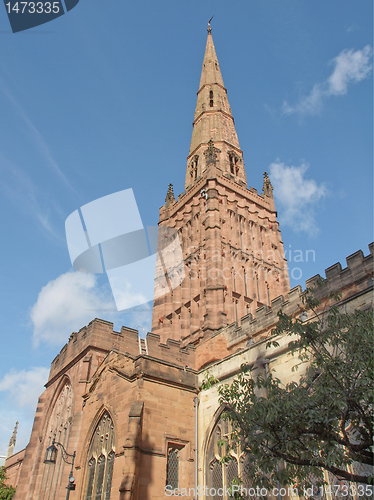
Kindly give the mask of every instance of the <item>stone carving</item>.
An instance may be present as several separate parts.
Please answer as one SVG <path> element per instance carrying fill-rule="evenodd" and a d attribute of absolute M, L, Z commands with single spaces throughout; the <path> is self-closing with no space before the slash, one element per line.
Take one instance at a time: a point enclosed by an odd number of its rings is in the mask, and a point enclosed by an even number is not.
<path fill-rule="evenodd" d="M 169 206 L 174 203 L 175 203 L 175 199 L 173 191 L 173 186 L 170 182 L 169 186 L 165 201 L 167 206 Z"/>
<path fill-rule="evenodd" d="M 273 187 L 268 176 L 268 172 L 264 172 L 264 176 L 263 191 L 266 196 L 273 197 Z"/>
<path fill-rule="evenodd" d="M 212 139 L 210 139 L 208 143 L 208 148 L 204 151 L 204 155 L 206 160 L 206 165 L 208 166 L 211 164 L 216 164 L 217 159 L 217 155 L 221 152 L 219 149 L 214 147 L 214 143 Z"/>

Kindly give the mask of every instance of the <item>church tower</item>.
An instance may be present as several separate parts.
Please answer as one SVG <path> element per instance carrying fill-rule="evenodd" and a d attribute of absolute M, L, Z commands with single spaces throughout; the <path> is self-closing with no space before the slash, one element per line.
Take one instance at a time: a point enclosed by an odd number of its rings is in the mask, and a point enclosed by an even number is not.
<path fill-rule="evenodd" d="M 208 35 L 196 105 L 190 149 L 187 161 L 185 191 L 175 200 L 171 184 L 164 205 L 160 210 L 159 226 L 172 228 L 178 232 L 183 255 L 184 279 L 174 290 L 167 272 L 156 273 L 155 289 L 164 288 L 165 292 L 156 296 L 153 307 L 152 332 L 159 335 L 163 343 L 169 338 L 189 343 L 197 343 L 201 337 L 207 336 L 236 321 L 240 325 L 241 318 L 249 313 L 254 316 L 258 307 L 270 305 L 271 300 L 281 295 L 286 295 L 290 288 L 287 265 L 275 209 L 271 183 L 268 174 L 264 174 L 263 192 L 259 194 L 255 188 L 247 189 L 246 172 L 232 114 L 214 46 L 210 25 L 208 25 Z"/>

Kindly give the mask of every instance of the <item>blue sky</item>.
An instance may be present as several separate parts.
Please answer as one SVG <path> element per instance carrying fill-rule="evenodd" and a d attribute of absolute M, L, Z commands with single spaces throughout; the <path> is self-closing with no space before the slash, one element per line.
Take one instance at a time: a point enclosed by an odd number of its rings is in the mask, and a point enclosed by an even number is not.
<path fill-rule="evenodd" d="M 114 321 L 115 326 L 150 327 L 150 313 L 145 306 L 126 313 L 116 312 L 106 277 L 72 273 L 64 229 L 65 219 L 80 206 L 121 189 L 133 188 L 144 225 L 155 225 L 171 181 L 176 195 L 183 191 L 187 156 L 209 18 L 214 14 L 212 24 L 214 41 L 246 165 L 248 184 L 262 190 L 263 171 L 269 171 L 275 189 L 276 205 L 294 287 L 338 261 L 345 267 L 345 257 L 361 248 L 366 255 L 372 238 L 373 171 L 372 166 L 372 5 L 371 1 L 323 0 L 248 0 L 190 0 L 186 2 L 171 0 L 130 2 L 122 0 L 81 0 L 75 9 L 48 24 L 13 35 L 4 9 L 0 7 L 0 145 L 1 275 L 0 456 L 5 452 L 16 420 L 20 421 L 16 450 L 27 444 L 37 400 L 48 377 L 49 364 L 74 330 L 78 329 L 95 316 Z"/>

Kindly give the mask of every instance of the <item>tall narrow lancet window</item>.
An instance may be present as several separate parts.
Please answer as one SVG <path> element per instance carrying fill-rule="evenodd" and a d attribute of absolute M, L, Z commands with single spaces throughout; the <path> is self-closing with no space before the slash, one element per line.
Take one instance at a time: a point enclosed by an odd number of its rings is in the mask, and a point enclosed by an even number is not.
<path fill-rule="evenodd" d="M 111 487 L 112 481 L 115 453 L 114 430 L 113 422 L 109 414 L 105 411 L 96 428 L 90 444 L 87 467 L 86 480 L 86 493 L 85 500 L 110 500 Z"/>
<path fill-rule="evenodd" d="M 196 180 L 198 176 L 198 159 L 199 159 L 198 155 L 195 155 L 191 161 L 190 166 L 191 164 L 191 181 Z"/>
<path fill-rule="evenodd" d="M 86 499 L 88 500 L 92 500 L 93 483 L 94 479 L 96 463 L 96 460 L 92 457 L 88 464 L 88 481 Z"/>
<path fill-rule="evenodd" d="M 234 162 L 234 158 L 232 154 L 230 152 L 229 154 L 229 161 L 230 167 L 230 171 L 233 175 L 235 173 Z"/>
<path fill-rule="evenodd" d="M 239 171 L 239 159 L 237 155 L 233 152 L 229 152 L 229 158 L 230 170 L 231 174 L 238 175 Z"/>
<path fill-rule="evenodd" d="M 110 500 L 110 495 L 113 472 L 115 454 L 113 450 L 108 456 L 107 459 L 107 468 L 108 466 L 107 475 L 107 480 L 105 496 L 105 500 Z"/>
<path fill-rule="evenodd" d="M 63 445 L 67 451 L 73 453 L 69 446 L 69 438 L 71 427 L 73 412 L 73 397 L 70 382 L 66 378 L 66 382 L 60 391 L 54 405 L 53 410 L 48 423 L 45 444 L 46 447 L 50 446 L 53 439 Z M 38 500 L 54 500 L 59 497 L 61 488 L 63 488 L 62 481 L 66 479 L 68 473 L 69 465 L 66 465 L 62 458 L 62 453 L 58 453 L 55 465 L 43 464 L 43 471 L 39 489 Z"/>
<path fill-rule="evenodd" d="M 172 490 L 178 488 L 179 480 L 179 449 L 175 447 L 168 448 L 167 461 L 167 477 L 166 486 L 171 486 Z"/>
<path fill-rule="evenodd" d="M 214 103 L 213 96 L 213 91 L 211 90 L 209 94 L 210 102 L 210 107 L 213 107 Z"/>
<path fill-rule="evenodd" d="M 206 485 L 208 488 L 207 492 L 221 489 L 224 495 L 206 496 L 210 500 L 230 500 L 234 497 L 228 496 L 228 491 L 232 484 L 237 483 L 238 479 L 243 476 L 244 470 L 243 456 L 241 455 L 240 448 L 231 438 L 232 434 L 232 427 L 230 422 L 221 418 L 215 425 L 208 442 L 206 457 Z M 229 459 L 222 462 L 222 458 L 228 455 Z"/>

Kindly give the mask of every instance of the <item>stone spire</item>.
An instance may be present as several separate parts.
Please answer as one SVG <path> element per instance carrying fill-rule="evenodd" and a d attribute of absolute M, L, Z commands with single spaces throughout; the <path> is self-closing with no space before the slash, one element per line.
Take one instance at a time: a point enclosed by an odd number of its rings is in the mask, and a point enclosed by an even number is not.
<path fill-rule="evenodd" d="M 253 318 L 258 308 L 271 306 L 271 301 L 281 295 L 286 296 L 290 288 L 286 261 L 269 177 L 264 175 L 263 193 L 259 194 L 255 188 L 247 189 L 245 169 L 232 115 L 213 43 L 210 25 L 208 25 L 208 35 L 194 119 L 191 146 L 187 162 L 186 189 L 175 203 L 171 185 L 166 198 L 166 204 L 160 208 L 159 228 L 165 230 L 169 228 L 177 232 L 181 251 L 174 246 L 167 256 L 170 262 L 163 260 L 156 271 L 155 286 L 156 293 L 153 305 L 152 333 L 159 335 L 161 343 L 166 343 L 168 339 L 182 340 L 183 345 L 196 344 L 234 321 L 239 325 L 242 318 L 251 313 Z M 171 259 L 179 253 L 184 262 L 183 267 Z M 215 341 L 205 345 L 215 353 Z M 165 248 L 160 245 L 162 255 Z"/>
<path fill-rule="evenodd" d="M 7 455 L 7 460 L 11 455 L 12 457 L 14 449 L 16 442 L 16 436 L 19 422 L 17 421 L 11 438 L 9 443 Z"/>
<path fill-rule="evenodd" d="M 215 49 L 211 32 L 212 31 L 209 22 L 208 31 L 208 35 L 203 64 L 199 88 L 199 90 L 205 85 L 209 85 L 215 83 L 220 85 L 224 89 L 225 89 L 223 80 L 220 69 L 218 60 Z"/>
<path fill-rule="evenodd" d="M 214 145 L 220 152 L 217 157 L 216 165 L 221 174 L 225 173 L 236 182 L 246 185 L 246 177 L 243 160 L 243 155 L 239 145 L 233 118 L 216 53 L 209 22 L 207 40 L 201 75 L 194 118 L 192 136 L 189 154 L 187 161 L 187 168 L 185 188 L 188 189 L 207 172 L 207 166 L 204 154 L 209 145 L 209 140 L 213 141 Z"/>

